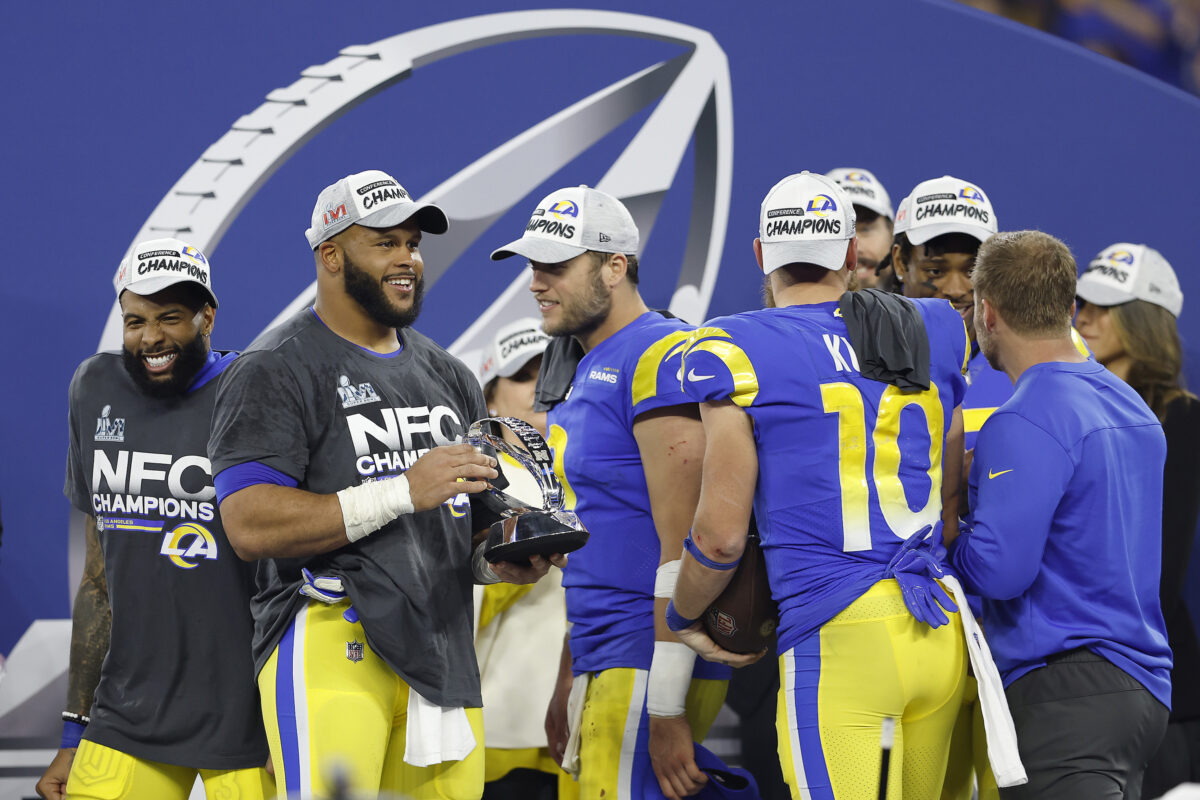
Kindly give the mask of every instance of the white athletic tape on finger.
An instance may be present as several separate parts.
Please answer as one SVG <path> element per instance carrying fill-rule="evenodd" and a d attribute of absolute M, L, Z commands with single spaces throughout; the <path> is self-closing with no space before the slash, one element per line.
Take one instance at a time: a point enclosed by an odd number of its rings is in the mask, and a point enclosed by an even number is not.
<path fill-rule="evenodd" d="M 680 570 L 682 559 L 678 559 L 661 564 L 657 569 L 654 590 L 654 597 L 659 598 L 672 598 Z"/>
<path fill-rule="evenodd" d="M 690 686 L 696 653 L 685 644 L 678 642 L 656 641 L 647 687 L 647 711 L 651 716 L 664 717 L 677 717 L 685 714 L 687 694 Z"/>
<path fill-rule="evenodd" d="M 366 482 L 337 492 L 347 539 L 351 542 L 355 542 L 374 532 L 400 516 L 414 512 L 408 479 L 404 474 L 392 478 Z"/>

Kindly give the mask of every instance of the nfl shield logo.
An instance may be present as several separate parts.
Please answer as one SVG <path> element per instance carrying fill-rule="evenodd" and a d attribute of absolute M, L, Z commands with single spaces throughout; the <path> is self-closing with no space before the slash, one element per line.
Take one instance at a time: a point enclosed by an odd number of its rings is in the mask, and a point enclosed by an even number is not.
<path fill-rule="evenodd" d="M 352 662 L 357 663 L 362 661 L 364 657 L 364 643 L 357 641 L 351 641 L 346 643 L 346 658 Z"/>

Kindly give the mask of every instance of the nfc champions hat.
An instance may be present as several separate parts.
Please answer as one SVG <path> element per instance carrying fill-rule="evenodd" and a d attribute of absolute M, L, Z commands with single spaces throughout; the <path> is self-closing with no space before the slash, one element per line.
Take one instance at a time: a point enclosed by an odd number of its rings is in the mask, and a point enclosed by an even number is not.
<path fill-rule="evenodd" d="M 950 233 L 965 233 L 983 242 L 998 231 L 995 213 L 989 200 L 977 186 L 949 175 L 919 183 L 906 199 L 909 215 L 903 230 L 912 244 L 922 244 L 935 237 Z M 901 220 L 897 219 L 896 232 L 902 232 Z"/>
<path fill-rule="evenodd" d="M 494 377 L 511 377 L 521 370 L 530 360 L 544 352 L 550 338 L 543 332 L 539 321 L 532 318 L 523 318 L 499 328 L 490 346 L 486 349 L 479 373 L 480 384 L 485 387 Z"/>
<path fill-rule="evenodd" d="M 532 262 L 555 264 L 567 261 L 587 251 L 636 255 L 639 247 L 639 233 L 631 215 L 621 202 L 607 193 L 585 186 L 559 189 L 546 196 L 534 210 L 521 238 L 493 252 L 490 258 L 497 261 L 517 254 Z"/>
<path fill-rule="evenodd" d="M 1183 295 L 1177 278 L 1171 266 L 1157 250 L 1141 244 L 1117 243 L 1108 247 L 1091 261 L 1077 283 L 1077 296 L 1087 302 L 1100 306 L 1113 306 L 1136 300 L 1142 300 L 1163 307 L 1176 317 L 1180 315 L 1183 303 Z"/>
<path fill-rule="evenodd" d="M 832 270 L 838 270 L 844 265 L 849 243 L 855 236 L 856 223 L 852 203 L 838 184 L 832 178 L 807 172 L 791 175 L 778 182 L 766 195 L 760 210 L 760 236 L 765 274 L 792 263 L 810 263 Z"/>
<path fill-rule="evenodd" d="M 320 244 L 355 224 L 373 228 L 386 228 L 401 224 L 415 215 L 421 231 L 436 234 L 445 233 L 448 228 L 447 216 L 434 204 L 414 202 L 408 193 L 393 177 L 379 170 L 368 170 L 347 176 L 322 190 L 315 204 L 310 227 L 304 232 L 310 246 L 315 250 Z"/>
<path fill-rule="evenodd" d="M 825 174 L 838 183 L 854 205 L 866 208 L 881 216 L 891 219 L 895 217 L 889 195 L 873 173 L 861 168 L 837 168 Z"/>
<path fill-rule="evenodd" d="M 146 241 L 136 244 L 121 262 L 113 281 L 118 299 L 124 290 L 142 296 L 152 295 L 174 284 L 185 282 L 195 283 L 203 288 L 213 308 L 217 308 L 218 303 L 212 289 L 209 263 L 204 254 L 197 248 L 175 238 L 164 238 Z"/>

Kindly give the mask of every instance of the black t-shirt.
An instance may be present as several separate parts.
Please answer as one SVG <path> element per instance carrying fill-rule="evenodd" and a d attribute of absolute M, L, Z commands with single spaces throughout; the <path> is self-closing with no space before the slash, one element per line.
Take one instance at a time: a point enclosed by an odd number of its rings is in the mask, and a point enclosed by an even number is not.
<path fill-rule="evenodd" d="M 1173 651 L 1171 720 L 1176 721 L 1200 718 L 1200 643 L 1184 597 L 1184 586 L 1200 508 L 1200 401 L 1181 396 L 1168 404 L 1163 425 L 1167 443 L 1167 453 L 1164 474 L 1162 567 L 1160 598 L 1170 645 Z"/>
<path fill-rule="evenodd" d="M 297 480 L 299 489 L 326 495 L 362 482 L 399 474 L 429 449 L 461 440 L 472 421 L 487 416 L 482 393 L 471 371 L 423 335 L 406 328 L 402 333 L 403 350 L 389 357 L 370 352 L 334 334 L 307 308 L 259 338 L 221 378 L 209 450 L 216 472 L 247 462 L 260 462 Z M 404 680 L 430 702 L 446 707 L 481 705 L 479 678 L 472 640 L 471 514 L 468 499 L 462 494 L 436 509 L 402 516 L 367 537 L 328 553 L 305 559 L 265 559 L 260 564 L 253 607 L 256 623 L 254 651 L 256 665 L 261 670 L 300 606 L 301 567 L 342 578 L 372 647 Z"/>
<path fill-rule="evenodd" d="M 195 768 L 234 769 L 262 766 L 268 754 L 251 658 L 253 566 L 239 560 L 227 540 L 218 515 L 206 447 L 216 384 L 214 380 L 177 399 L 147 397 L 131 380 L 116 353 L 100 353 L 81 363 L 70 386 L 70 443 L 64 492 L 75 507 L 96 517 L 112 614 L 111 637 L 85 738 L 139 758 Z"/>

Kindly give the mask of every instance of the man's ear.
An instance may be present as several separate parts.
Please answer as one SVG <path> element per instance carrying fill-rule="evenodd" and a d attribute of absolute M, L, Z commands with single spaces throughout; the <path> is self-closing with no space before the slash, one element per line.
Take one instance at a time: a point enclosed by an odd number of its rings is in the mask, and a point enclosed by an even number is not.
<path fill-rule="evenodd" d="M 760 269 L 765 272 L 762 248 L 762 243 L 760 238 L 756 237 L 753 241 L 753 249 L 757 263 Z"/>
<path fill-rule="evenodd" d="M 330 274 L 336 274 L 342 271 L 343 263 L 343 251 L 340 245 L 330 239 L 322 243 L 316 248 L 315 257 L 319 269 Z"/>
<path fill-rule="evenodd" d="M 628 268 L 628 261 L 626 256 L 621 253 L 609 254 L 602 268 L 606 285 L 611 289 L 618 285 L 626 275 Z"/>

